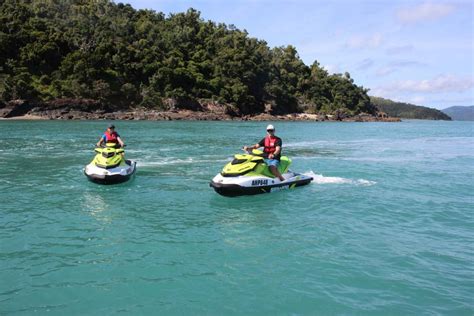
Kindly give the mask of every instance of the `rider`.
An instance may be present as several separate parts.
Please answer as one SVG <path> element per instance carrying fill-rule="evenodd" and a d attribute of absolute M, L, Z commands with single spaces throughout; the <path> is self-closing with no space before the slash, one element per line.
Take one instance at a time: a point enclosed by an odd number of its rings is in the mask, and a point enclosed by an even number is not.
<path fill-rule="evenodd" d="M 120 136 L 115 130 L 115 126 L 113 124 L 109 124 L 107 129 L 103 135 L 98 142 L 96 146 L 99 147 L 104 143 L 115 143 L 117 148 L 124 147 L 125 145 Z"/>
<path fill-rule="evenodd" d="M 279 171 L 278 168 L 280 160 L 282 144 L 282 140 L 278 137 L 274 135 L 275 131 L 274 125 L 269 124 L 266 129 L 267 135 L 260 142 L 252 146 L 244 146 L 243 149 L 247 151 L 247 150 L 256 149 L 263 146 L 264 147 L 265 161 L 273 175 L 283 181 L 285 180 Z"/>

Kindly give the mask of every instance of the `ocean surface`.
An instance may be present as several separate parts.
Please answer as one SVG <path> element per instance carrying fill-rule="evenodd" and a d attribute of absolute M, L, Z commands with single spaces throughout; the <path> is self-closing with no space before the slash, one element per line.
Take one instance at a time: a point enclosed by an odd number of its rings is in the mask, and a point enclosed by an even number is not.
<path fill-rule="evenodd" d="M 81 169 L 93 158 L 93 148 L 108 123 L 103 121 L 0 121 L 0 315 L 110 315 L 114 314 L 195 315 L 474 315 L 474 122 L 407 121 L 396 123 L 274 122 L 277 133 L 283 140 L 284 153 L 293 159 L 292 170 L 313 175 L 313 184 L 295 189 L 255 196 L 228 198 L 220 196 L 209 187 L 209 182 L 242 146 L 254 144 L 264 136 L 267 122 L 156 122 L 134 121 L 114 122 L 127 145 L 125 156 L 138 162 L 137 177 L 126 183 L 107 187 L 88 182 Z"/>

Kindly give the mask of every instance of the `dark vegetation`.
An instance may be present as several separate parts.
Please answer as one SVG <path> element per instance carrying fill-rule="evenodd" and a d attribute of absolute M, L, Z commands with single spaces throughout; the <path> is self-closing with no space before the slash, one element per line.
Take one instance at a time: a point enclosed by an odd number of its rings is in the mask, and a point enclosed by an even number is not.
<path fill-rule="evenodd" d="M 407 119 L 418 119 L 441 120 L 452 120 L 449 116 L 439 110 L 435 109 L 401 102 L 397 102 L 382 98 L 378 97 L 370 97 L 372 104 L 377 107 L 380 112 L 385 112 L 388 116 Z"/>
<path fill-rule="evenodd" d="M 18 99 L 32 100 L 39 103 L 59 99 L 88 99 L 97 101 L 96 105 L 117 109 L 140 107 L 149 109 L 168 110 L 169 99 L 178 100 L 178 104 L 191 106 L 197 102 L 213 102 L 227 107 L 237 115 L 259 113 L 268 110 L 275 114 L 299 112 L 354 115 L 362 112 L 375 114 L 376 110 L 372 105 L 365 89 L 355 84 L 349 74 L 329 74 L 316 61 L 310 66 L 305 65 L 293 46 L 270 48 L 265 41 L 250 37 L 247 32 L 234 26 L 202 20 L 198 11 L 190 9 L 185 13 L 166 15 L 150 10 L 136 10 L 130 6 L 105 0 L 2 0 L 0 6 L 0 102 Z"/>

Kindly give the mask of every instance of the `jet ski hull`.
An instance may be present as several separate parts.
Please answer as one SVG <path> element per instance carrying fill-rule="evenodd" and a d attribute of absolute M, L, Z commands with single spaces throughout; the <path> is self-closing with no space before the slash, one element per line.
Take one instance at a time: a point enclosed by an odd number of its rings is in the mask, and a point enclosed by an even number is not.
<path fill-rule="evenodd" d="M 286 180 L 281 182 L 277 179 L 266 177 L 249 177 L 245 176 L 229 177 L 224 177 L 220 174 L 216 175 L 210 183 L 210 186 L 220 195 L 231 197 L 245 195 L 253 195 L 289 189 L 309 184 L 314 178 L 305 175 L 293 173 L 287 173 L 283 175 Z"/>
<path fill-rule="evenodd" d="M 86 166 L 84 173 L 90 181 L 100 184 L 105 184 L 105 185 L 122 183 L 127 181 L 131 179 L 134 175 L 136 171 L 136 162 L 134 161 L 126 160 L 124 165 L 121 165 L 114 168 L 107 169 L 98 167 L 92 163 Z"/>

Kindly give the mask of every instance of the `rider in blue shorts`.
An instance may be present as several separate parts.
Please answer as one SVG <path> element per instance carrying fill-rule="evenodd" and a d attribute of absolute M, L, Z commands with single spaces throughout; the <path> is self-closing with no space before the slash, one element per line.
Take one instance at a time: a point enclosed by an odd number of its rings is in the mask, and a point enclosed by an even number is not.
<path fill-rule="evenodd" d="M 265 161 L 273 175 L 282 181 L 286 180 L 282 176 L 278 169 L 279 164 L 281 155 L 282 142 L 281 138 L 274 135 L 275 131 L 275 127 L 271 124 L 267 126 L 267 133 L 266 137 L 262 139 L 259 143 L 248 147 L 244 145 L 243 150 L 256 149 L 263 146 L 264 147 Z"/>

